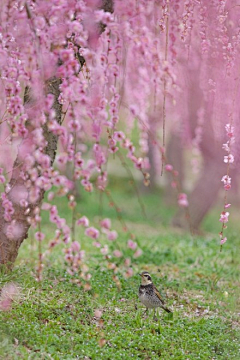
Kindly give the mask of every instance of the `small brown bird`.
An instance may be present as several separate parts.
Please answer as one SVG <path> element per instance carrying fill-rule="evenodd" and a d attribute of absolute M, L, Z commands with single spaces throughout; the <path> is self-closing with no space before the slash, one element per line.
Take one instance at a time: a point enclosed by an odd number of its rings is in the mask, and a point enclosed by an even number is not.
<path fill-rule="evenodd" d="M 167 308 L 162 297 L 157 289 L 154 285 L 151 278 L 150 274 L 146 271 L 145 271 L 140 274 L 141 278 L 141 284 L 139 288 L 139 298 L 142 303 L 146 306 L 146 314 L 149 308 L 154 308 L 154 319 L 156 319 L 155 312 L 156 314 L 156 307 L 160 307 L 169 313 L 173 312 Z"/>

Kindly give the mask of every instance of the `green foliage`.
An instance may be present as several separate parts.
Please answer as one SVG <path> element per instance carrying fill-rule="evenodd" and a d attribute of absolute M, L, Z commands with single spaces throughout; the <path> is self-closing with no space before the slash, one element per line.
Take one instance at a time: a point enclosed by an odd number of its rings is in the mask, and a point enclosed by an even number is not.
<path fill-rule="evenodd" d="M 133 262 L 134 276 L 128 279 L 119 274 L 121 289 L 117 288 L 111 271 L 105 269 L 97 250 L 92 248 L 90 239 L 85 238 L 80 229 L 77 233 L 77 238 L 88 252 L 87 262 L 92 274 L 91 283 L 92 288 L 88 293 L 70 281 L 71 277 L 64 268 L 61 248 L 55 250 L 45 261 L 44 279 L 41 284 L 36 281 L 34 275 L 34 244 L 28 239 L 21 249 L 17 265 L 11 274 L 1 274 L 1 286 L 10 281 L 17 283 L 21 290 L 20 296 L 13 304 L 12 310 L 0 313 L 0 358 L 7 359 L 169 359 L 239 359 L 239 325 L 237 316 L 239 293 L 239 261 L 234 251 L 239 245 L 239 238 L 233 234 L 220 254 L 217 236 L 213 234 L 195 238 L 167 227 L 172 214 L 172 209 L 166 209 L 161 203 L 160 194 L 144 194 L 142 199 L 146 205 L 147 219 L 142 216 L 136 197 L 133 192 L 125 193 L 123 187 L 115 184 L 112 195 L 122 210 L 121 214 L 131 231 L 136 234 L 138 242 L 143 250 L 144 254 Z M 154 282 L 166 299 L 168 306 L 174 310 L 173 317 L 159 311 L 159 321 L 155 322 L 151 313 L 146 318 L 143 306 L 138 302 L 139 270 L 148 270 L 152 275 Z M 78 210 L 92 217 L 99 216 L 99 206 L 98 195 L 93 194 L 87 197 L 83 195 L 78 205 Z M 108 207 L 108 200 L 103 198 L 102 205 L 103 216 L 111 217 L 115 228 L 121 228 L 116 219 L 115 210 Z M 127 234 L 121 233 L 118 245 L 124 249 L 124 244 L 128 238 Z M 52 230 L 46 219 L 45 231 L 51 238 Z M 94 312 L 97 308 L 103 313 L 100 320 L 95 317 Z M 68 212 L 66 205 L 62 200 L 62 213 Z M 210 227 L 210 222 L 205 226 Z"/>

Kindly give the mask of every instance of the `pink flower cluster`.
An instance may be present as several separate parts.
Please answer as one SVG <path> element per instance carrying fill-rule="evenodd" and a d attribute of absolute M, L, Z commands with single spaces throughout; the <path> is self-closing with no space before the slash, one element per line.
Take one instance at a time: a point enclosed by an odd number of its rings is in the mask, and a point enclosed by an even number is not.
<path fill-rule="evenodd" d="M 1 290 L 0 297 L 0 311 L 6 311 L 10 310 L 13 302 L 19 295 L 20 293 L 18 286 L 14 283 L 7 283 L 6 286 L 5 284 Z"/>
<path fill-rule="evenodd" d="M 227 176 L 229 175 L 224 175 L 226 176 L 223 176 L 221 181 L 224 183 L 224 188 L 225 190 L 229 190 L 231 187 L 231 177 Z"/>
<path fill-rule="evenodd" d="M 219 221 L 225 224 L 226 223 L 228 222 L 229 212 L 225 212 L 225 211 L 221 213 Z"/>
<path fill-rule="evenodd" d="M 227 142 L 223 144 L 223 148 L 227 153 L 226 157 L 225 155 L 224 157 L 224 161 L 227 165 L 227 174 L 223 176 L 221 180 L 223 183 L 225 192 L 226 192 L 231 189 L 231 178 L 229 175 L 230 166 L 234 161 L 234 157 L 232 153 L 231 155 L 232 144 L 233 146 L 235 140 L 234 135 L 234 127 L 229 122 L 225 127 L 227 138 L 228 136 L 228 140 Z M 223 232 L 226 227 L 226 223 L 228 222 L 229 212 L 224 211 L 231 206 L 231 204 L 227 203 L 227 192 L 225 196 L 224 210 L 221 214 L 220 217 L 219 221 L 222 222 L 222 230 L 220 233 L 220 244 L 222 245 L 227 241 L 227 237 L 224 237 Z"/>
<path fill-rule="evenodd" d="M 38 241 L 43 241 L 45 237 L 45 236 L 46 235 L 41 232 L 36 232 L 35 235 L 35 239 Z"/>
<path fill-rule="evenodd" d="M 12 217 L 12 216 L 14 213 L 14 209 L 13 204 L 8 198 L 6 193 L 4 191 L 1 195 L 2 203 L 2 205 L 4 209 L 4 218 L 7 222 L 11 221 Z"/>
<path fill-rule="evenodd" d="M 115 230 L 111 230 L 111 220 L 108 218 L 106 218 L 102 220 L 101 219 L 100 224 L 102 233 L 106 234 L 107 238 L 109 241 L 113 241 L 117 239 L 118 235 L 118 234 Z"/>
<path fill-rule="evenodd" d="M 234 127 L 230 124 L 226 124 L 225 128 L 227 137 L 228 137 L 228 141 L 227 142 L 223 144 L 223 148 L 227 153 L 226 157 L 225 155 L 224 158 L 224 163 L 231 164 L 234 162 L 234 157 L 232 153 L 231 155 L 231 148 L 235 140 L 234 135 Z"/>
<path fill-rule="evenodd" d="M 62 218 L 58 215 L 58 211 L 56 206 L 48 203 L 43 203 L 42 208 L 44 210 L 49 211 L 49 218 L 50 222 L 55 224 L 56 225 L 59 232 L 59 235 L 60 233 L 65 244 L 69 243 L 70 239 L 70 236 L 71 232 L 70 228 L 66 223 L 66 219 Z M 42 235 L 39 236 L 42 237 Z"/>
<path fill-rule="evenodd" d="M 85 251 L 83 250 L 81 250 L 80 245 L 77 241 L 73 241 L 70 246 L 70 247 L 64 250 L 65 254 L 65 261 L 67 262 L 68 266 L 68 272 L 72 275 L 74 275 L 74 273 L 78 273 L 81 270 L 82 266 L 82 262 L 85 256 Z M 90 279 L 89 275 L 88 277 L 88 281 Z"/>
<path fill-rule="evenodd" d="M 92 227 L 88 227 L 85 231 L 85 235 L 93 239 L 98 239 L 99 235 L 99 232 L 96 228 Z"/>

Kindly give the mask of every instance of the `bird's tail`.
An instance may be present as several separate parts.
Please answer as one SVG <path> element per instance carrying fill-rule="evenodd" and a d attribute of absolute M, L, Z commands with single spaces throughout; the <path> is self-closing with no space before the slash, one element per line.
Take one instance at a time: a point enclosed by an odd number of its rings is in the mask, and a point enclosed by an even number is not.
<path fill-rule="evenodd" d="M 163 309 L 168 313 L 172 313 L 172 311 L 167 308 L 168 307 L 162 306 Z"/>

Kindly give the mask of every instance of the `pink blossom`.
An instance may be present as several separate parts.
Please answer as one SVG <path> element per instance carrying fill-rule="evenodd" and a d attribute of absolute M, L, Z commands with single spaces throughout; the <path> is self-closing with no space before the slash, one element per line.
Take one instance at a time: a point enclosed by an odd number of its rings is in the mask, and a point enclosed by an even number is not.
<path fill-rule="evenodd" d="M 37 202 L 39 198 L 40 194 L 40 188 L 36 186 L 32 187 L 34 186 L 32 186 L 29 191 L 29 202 L 33 204 Z"/>
<path fill-rule="evenodd" d="M 51 204 L 44 202 L 41 207 L 42 210 L 47 210 L 48 212 L 51 208 Z"/>
<path fill-rule="evenodd" d="M 87 217 L 85 216 L 83 216 L 77 220 L 76 223 L 78 225 L 83 225 L 84 227 L 88 227 L 89 225 L 89 221 Z"/>
<path fill-rule="evenodd" d="M 133 274 L 133 269 L 132 268 L 128 268 L 125 274 L 126 279 L 127 278 L 132 277 L 134 273 Z"/>
<path fill-rule="evenodd" d="M 23 200 L 27 201 L 28 195 L 28 191 L 26 187 L 26 186 L 21 185 L 17 185 L 12 188 L 10 193 L 9 194 L 9 199 L 15 203 L 19 203 L 20 205 L 21 200 Z"/>
<path fill-rule="evenodd" d="M 107 255 L 109 251 L 107 244 L 106 246 L 105 244 L 103 248 L 102 247 L 100 251 L 103 255 Z"/>
<path fill-rule="evenodd" d="M 82 186 L 83 185 L 86 192 L 92 192 L 93 190 L 93 186 L 89 181 L 84 179 L 84 180 L 81 181 Z"/>
<path fill-rule="evenodd" d="M 121 141 L 125 139 L 125 134 L 121 131 L 116 131 L 115 133 L 114 131 L 113 138 L 117 141 Z"/>
<path fill-rule="evenodd" d="M 114 256 L 118 258 L 122 257 L 123 254 L 122 253 L 120 250 L 114 250 L 113 253 Z"/>
<path fill-rule="evenodd" d="M 129 267 L 131 263 L 131 259 L 130 258 L 126 258 L 124 262 L 125 266 Z"/>
<path fill-rule="evenodd" d="M 99 237 L 99 232 L 96 228 L 92 227 L 90 227 L 85 230 L 85 235 L 91 238 L 96 239 Z"/>
<path fill-rule="evenodd" d="M 109 147 L 115 147 L 116 143 L 116 140 L 112 138 L 110 138 L 109 137 L 108 142 Z"/>
<path fill-rule="evenodd" d="M 73 258 L 73 255 L 71 253 L 67 253 L 65 256 L 65 260 L 68 262 L 71 262 Z"/>
<path fill-rule="evenodd" d="M 19 202 L 20 206 L 26 208 L 28 205 L 29 204 L 28 201 L 24 200 L 26 199 L 21 199 Z"/>
<path fill-rule="evenodd" d="M 106 158 L 104 153 L 100 145 L 99 144 L 95 144 L 93 148 L 96 161 L 96 163 L 97 165 L 100 169 L 102 165 L 106 163 Z"/>
<path fill-rule="evenodd" d="M 59 242 L 55 239 L 49 242 L 49 248 L 51 248 L 55 247 L 58 243 Z"/>
<path fill-rule="evenodd" d="M 228 141 L 227 143 L 223 144 L 222 149 L 228 152 L 230 151 L 229 145 Z"/>
<path fill-rule="evenodd" d="M 93 245 L 94 246 L 98 248 L 102 247 L 100 246 L 102 245 L 98 242 L 94 242 Z"/>
<path fill-rule="evenodd" d="M 101 221 L 100 222 L 101 227 L 106 229 L 110 229 L 111 227 L 111 220 L 108 218 L 106 218 Z"/>
<path fill-rule="evenodd" d="M 47 197 L 48 199 L 48 201 L 52 201 L 54 199 L 55 195 L 55 193 L 53 192 L 49 192 Z"/>
<path fill-rule="evenodd" d="M 135 250 L 137 247 L 137 243 L 131 240 L 128 240 L 127 244 L 128 248 L 133 249 L 131 250 Z"/>
<path fill-rule="evenodd" d="M 133 104 L 134 105 L 130 105 L 129 108 L 131 112 L 134 117 L 138 116 L 139 112 L 139 110 L 137 106 Z"/>
<path fill-rule="evenodd" d="M 100 173 L 102 174 L 98 176 L 97 181 L 97 185 L 99 189 L 103 191 L 106 188 L 107 184 L 107 174 L 106 172 L 102 172 L 104 173 Z"/>
<path fill-rule="evenodd" d="M 234 127 L 230 124 L 226 124 L 225 128 L 227 133 L 227 136 L 231 138 L 233 137 L 234 129 Z"/>
<path fill-rule="evenodd" d="M 80 130 L 81 126 L 77 121 L 73 120 L 71 120 L 68 124 L 69 130 L 74 133 L 74 132 L 78 132 Z"/>
<path fill-rule="evenodd" d="M 234 156 L 231 154 L 226 155 L 228 156 L 224 156 L 224 163 L 233 163 L 234 161 Z"/>
<path fill-rule="evenodd" d="M 119 148 L 115 146 L 110 146 L 108 149 L 110 153 L 114 154 L 115 153 L 119 150 Z"/>
<path fill-rule="evenodd" d="M 169 172 L 171 172 L 173 170 L 173 166 L 169 164 L 166 164 L 165 166 L 165 170 Z"/>
<path fill-rule="evenodd" d="M 18 294 L 19 296 L 19 289 L 17 285 L 15 283 L 11 282 L 12 283 L 6 283 L 8 284 L 4 285 L 1 291 L 1 299 L 6 298 L 10 298 L 12 301 Z"/>
<path fill-rule="evenodd" d="M 85 251 L 83 250 L 82 250 L 78 252 L 77 257 L 80 261 L 81 260 L 84 259 L 85 255 Z M 82 268 L 83 270 L 83 267 Z"/>
<path fill-rule="evenodd" d="M 10 224 L 11 225 L 7 225 L 6 228 L 5 232 L 7 237 L 11 240 L 17 240 L 21 239 L 21 238 L 24 234 L 24 226 L 20 221 L 12 220 Z"/>
<path fill-rule="evenodd" d="M 220 216 L 220 217 L 219 221 L 223 223 L 227 223 L 228 222 L 229 212 L 222 212 Z"/>
<path fill-rule="evenodd" d="M 50 110 L 52 108 L 54 101 L 54 95 L 52 94 L 47 94 L 46 98 L 45 99 L 45 104 L 48 110 Z"/>
<path fill-rule="evenodd" d="M 56 162 L 60 165 L 64 165 L 66 164 L 68 160 L 68 156 L 67 153 L 61 153 L 63 154 L 59 154 L 57 157 Z"/>
<path fill-rule="evenodd" d="M 180 193 L 178 196 L 178 202 L 179 206 L 184 207 L 188 207 L 189 203 L 188 205 L 187 195 L 184 193 Z"/>
<path fill-rule="evenodd" d="M 54 177 L 52 181 L 53 183 L 53 185 L 58 186 L 60 186 L 64 184 L 64 177 L 59 175 L 58 175 Z"/>
<path fill-rule="evenodd" d="M 224 184 L 225 185 L 230 185 L 231 183 L 231 177 L 228 176 L 228 175 L 224 175 L 226 176 L 223 176 L 221 180 Z"/>
<path fill-rule="evenodd" d="M 108 240 L 113 241 L 117 239 L 118 235 L 118 233 L 114 230 L 110 231 L 107 233 L 107 236 Z"/>
<path fill-rule="evenodd" d="M 77 204 L 75 200 L 74 196 L 71 195 L 69 198 L 69 200 L 68 205 L 70 209 L 74 209 L 75 208 Z"/>
<path fill-rule="evenodd" d="M 80 245 L 77 241 L 73 241 L 71 245 L 71 250 L 74 252 L 78 252 L 80 249 Z"/>
<path fill-rule="evenodd" d="M 227 237 L 225 237 L 221 239 L 220 244 L 222 245 L 227 241 Z"/>
<path fill-rule="evenodd" d="M 116 269 L 117 265 L 115 263 L 109 262 L 108 265 L 108 269 L 111 270 L 112 270 Z"/>
<path fill-rule="evenodd" d="M 7 311 L 11 309 L 12 301 L 10 298 L 2 299 L 0 297 L 0 310 L 3 311 Z"/>
<path fill-rule="evenodd" d="M 41 232 L 36 232 L 35 235 L 35 239 L 39 241 L 43 241 L 45 237 L 45 236 L 46 235 Z"/>
<path fill-rule="evenodd" d="M 143 253 L 141 249 L 136 249 L 138 250 L 134 253 L 133 257 L 136 258 L 140 257 L 142 254 Z"/>
<path fill-rule="evenodd" d="M 0 310 L 3 311 L 7 311 L 11 309 L 12 302 L 18 297 L 20 292 L 19 289 L 16 284 L 12 283 L 6 283 L 8 284 L 4 285 L 1 291 L 0 298 Z"/>
<path fill-rule="evenodd" d="M 3 192 L 1 195 L 2 201 L 2 205 L 4 209 L 4 219 L 7 221 L 11 221 L 12 217 L 13 213 L 14 215 L 15 210 L 14 210 L 12 202 L 8 199 L 7 194 Z"/>
<path fill-rule="evenodd" d="M 77 154 L 76 152 L 75 159 L 75 166 L 81 168 L 82 168 L 82 167 L 84 164 L 84 159 L 83 161 L 82 156 L 80 152 L 78 152 Z"/>
<path fill-rule="evenodd" d="M 225 204 L 224 207 L 225 209 L 230 207 L 232 205 L 229 203 L 227 204 Z"/>

